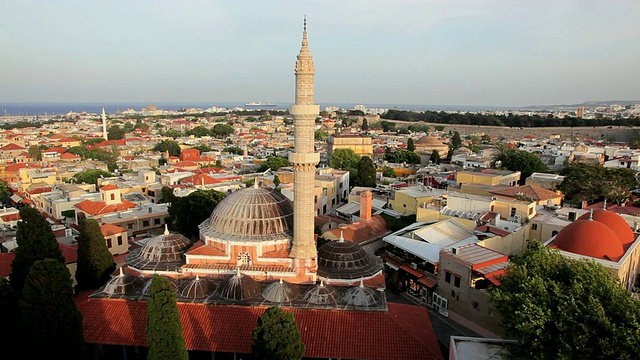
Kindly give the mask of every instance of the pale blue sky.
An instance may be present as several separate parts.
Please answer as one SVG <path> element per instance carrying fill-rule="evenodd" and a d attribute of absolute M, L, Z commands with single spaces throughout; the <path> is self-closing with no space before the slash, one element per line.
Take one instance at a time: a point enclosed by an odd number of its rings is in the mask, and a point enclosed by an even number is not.
<path fill-rule="evenodd" d="M 54 1 L 2 0 L 0 4 L 0 102 L 173 102 L 292 101 L 294 89 L 293 67 L 300 46 L 303 14 L 308 14 L 310 48 L 316 64 L 316 102 L 329 103 L 527 106 L 533 104 L 577 103 L 589 100 L 635 100 L 640 98 L 640 1 L 500 0 L 383 1 L 379 0 L 254 1 L 168 0 Z"/>

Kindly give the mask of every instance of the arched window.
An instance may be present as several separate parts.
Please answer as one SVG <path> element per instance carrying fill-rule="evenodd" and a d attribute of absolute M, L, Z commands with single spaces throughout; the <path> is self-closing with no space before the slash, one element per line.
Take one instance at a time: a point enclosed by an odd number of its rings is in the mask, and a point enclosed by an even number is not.
<path fill-rule="evenodd" d="M 239 252 L 237 256 L 237 262 L 238 266 L 247 265 L 251 265 L 251 256 L 249 253 L 245 252 Z"/>
<path fill-rule="evenodd" d="M 557 230 L 553 230 L 551 235 L 552 237 L 557 235 L 558 233 L 558 231 Z"/>

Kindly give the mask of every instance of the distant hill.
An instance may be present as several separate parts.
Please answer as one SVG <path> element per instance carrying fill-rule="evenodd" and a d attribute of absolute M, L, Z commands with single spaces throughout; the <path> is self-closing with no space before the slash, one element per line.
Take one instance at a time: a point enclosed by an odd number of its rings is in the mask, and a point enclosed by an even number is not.
<path fill-rule="evenodd" d="M 533 105 L 525 107 L 528 109 L 558 109 L 575 108 L 579 106 L 583 106 L 587 108 L 598 107 L 604 106 L 604 107 L 616 104 L 625 105 L 625 106 L 629 105 L 640 104 L 640 100 L 609 100 L 607 101 L 586 101 L 582 103 L 578 104 L 567 104 L 545 105 Z"/>

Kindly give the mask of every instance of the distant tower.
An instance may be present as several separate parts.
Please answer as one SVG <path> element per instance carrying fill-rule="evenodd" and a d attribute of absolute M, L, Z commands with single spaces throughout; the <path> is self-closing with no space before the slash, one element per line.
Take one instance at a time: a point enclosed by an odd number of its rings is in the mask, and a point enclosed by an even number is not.
<path fill-rule="evenodd" d="M 316 258 L 317 252 L 314 240 L 314 223 L 315 213 L 313 192 L 316 166 L 319 162 L 319 154 L 314 152 L 314 131 L 315 119 L 319 113 L 319 105 L 314 105 L 314 65 L 311 53 L 308 48 L 308 44 L 305 15 L 302 45 L 295 67 L 296 86 L 295 93 L 295 103 L 289 107 L 289 113 L 294 117 L 294 152 L 289 154 L 289 161 L 293 164 L 294 172 L 294 224 L 293 243 L 290 256 L 297 260 L 307 260 Z"/>
<path fill-rule="evenodd" d="M 103 138 L 106 140 L 108 140 L 107 129 L 106 119 L 106 115 L 104 107 L 103 106 L 101 118 L 102 118 Z"/>

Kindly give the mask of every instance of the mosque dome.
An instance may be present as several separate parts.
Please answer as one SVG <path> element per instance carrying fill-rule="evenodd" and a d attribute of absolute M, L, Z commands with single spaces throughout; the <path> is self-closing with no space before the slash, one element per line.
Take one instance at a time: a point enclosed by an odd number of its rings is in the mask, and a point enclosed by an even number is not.
<path fill-rule="evenodd" d="M 380 294 L 375 290 L 371 288 L 367 287 L 361 282 L 359 286 L 355 287 L 351 287 L 346 290 L 343 296 L 343 300 L 348 303 L 346 304 L 361 307 L 366 307 L 370 306 L 375 305 L 380 302 Z"/>
<path fill-rule="evenodd" d="M 441 146 L 444 144 L 437 138 L 432 136 L 426 135 L 414 142 L 414 145 L 419 146 L 432 146 L 434 145 Z"/>
<path fill-rule="evenodd" d="M 146 282 L 143 287 L 142 292 L 144 296 L 150 296 L 151 287 L 153 279 L 152 277 L 147 279 Z M 172 278 L 165 277 L 165 279 L 168 279 L 170 283 L 173 290 L 176 291 L 177 289 L 177 285 L 175 281 L 176 280 L 170 279 Z"/>
<path fill-rule="evenodd" d="M 561 250 L 573 253 L 601 259 L 607 259 L 616 261 L 625 253 L 621 242 L 617 234 L 608 226 L 598 221 L 592 220 L 578 220 L 563 228 L 557 235 L 552 245 Z"/>
<path fill-rule="evenodd" d="M 199 225 L 204 235 L 228 240 L 243 241 L 262 241 L 276 239 L 291 235 L 293 227 L 293 203 L 280 192 L 254 187 L 244 189 L 231 194 L 224 199 L 216 206 L 209 219 Z"/>
<path fill-rule="evenodd" d="M 262 294 L 265 299 L 272 302 L 277 303 L 289 302 L 296 298 L 299 294 L 299 290 L 296 286 L 284 281 L 281 278 L 280 281 L 277 281 L 270 284 L 263 290 Z"/>
<path fill-rule="evenodd" d="M 309 290 L 304 294 L 304 299 L 310 303 L 318 305 L 335 305 L 339 298 L 338 294 L 334 288 L 330 285 L 326 285 L 321 281 L 320 283 Z"/>
<path fill-rule="evenodd" d="M 617 234 L 623 246 L 626 246 L 634 242 L 636 238 L 628 223 L 619 215 L 613 212 L 601 209 L 594 210 L 592 214 L 586 213 L 579 217 L 578 220 L 587 220 L 591 217 L 594 220 L 603 223 Z"/>
<path fill-rule="evenodd" d="M 238 269 L 237 273 L 227 278 L 221 283 L 219 291 L 220 296 L 228 300 L 235 300 L 233 301 L 251 299 L 260 293 L 261 288 L 258 282 L 249 276 L 242 274 Z"/>
<path fill-rule="evenodd" d="M 136 276 L 129 274 L 125 274 L 122 268 L 120 268 L 120 272 L 118 276 L 113 276 L 106 284 L 103 290 L 103 292 L 109 295 L 124 295 L 131 294 L 135 292 L 144 287 L 144 281 L 140 278 Z"/>
<path fill-rule="evenodd" d="M 184 262 L 183 254 L 191 245 L 191 241 L 179 233 L 170 234 L 165 226 L 165 233 L 150 239 L 144 246 L 129 253 L 126 257 L 127 264 L 131 267 L 142 270 L 169 271 L 177 271 Z"/>
<path fill-rule="evenodd" d="M 209 295 L 211 285 L 206 279 L 200 278 L 197 274 L 194 279 L 188 280 L 180 292 L 181 296 L 188 299 L 198 299 L 203 298 Z"/>
<path fill-rule="evenodd" d="M 318 250 L 318 275 L 323 277 L 337 279 L 351 279 L 372 276 L 382 270 L 382 263 L 380 259 L 367 253 L 359 244 L 349 241 L 341 240 L 335 241 L 331 241 L 321 246 Z"/>

